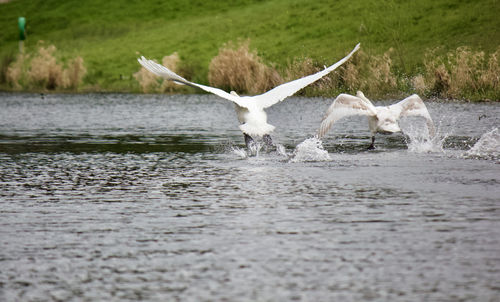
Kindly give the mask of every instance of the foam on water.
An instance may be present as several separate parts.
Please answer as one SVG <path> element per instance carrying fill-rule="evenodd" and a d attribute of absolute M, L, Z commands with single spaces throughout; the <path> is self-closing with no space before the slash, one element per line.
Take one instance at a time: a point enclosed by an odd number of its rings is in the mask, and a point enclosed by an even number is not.
<path fill-rule="evenodd" d="M 464 158 L 476 158 L 485 159 L 500 160 L 500 133 L 498 128 L 494 128 L 494 129 L 482 135 L 481 137 L 472 148 L 464 153 Z"/>
<path fill-rule="evenodd" d="M 330 156 L 327 151 L 323 148 L 322 141 L 316 137 L 312 137 L 297 145 L 294 151 L 289 160 L 289 162 L 300 162 L 323 161 L 330 161 L 332 160 Z"/>

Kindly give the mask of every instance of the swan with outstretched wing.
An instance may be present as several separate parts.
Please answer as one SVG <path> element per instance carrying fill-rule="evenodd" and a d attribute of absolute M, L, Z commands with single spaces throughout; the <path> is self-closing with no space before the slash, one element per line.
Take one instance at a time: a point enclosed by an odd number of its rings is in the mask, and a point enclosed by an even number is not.
<path fill-rule="evenodd" d="M 430 136 L 435 136 L 435 128 L 431 117 L 423 101 L 418 95 L 414 94 L 397 103 L 387 106 L 374 106 L 364 95 L 360 90 L 355 96 L 347 94 L 341 94 L 337 96 L 328 109 L 321 123 L 317 133 L 318 138 L 322 137 L 327 133 L 334 123 L 344 117 L 355 115 L 364 115 L 368 117 L 369 126 L 371 134 L 371 143 L 368 149 L 374 149 L 375 135 L 377 133 L 389 134 L 401 131 L 398 122 L 401 117 L 410 116 L 421 116 L 425 118 Z"/>
<path fill-rule="evenodd" d="M 296 93 L 296 92 L 320 79 L 340 66 L 344 63 L 361 47 L 358 43 L 353 50 L 346 56 L 334 64 L 314 74 L 289 82 L 280 85 L 262 94 L 253 96 L 238 96 L 233 90 L 229 93 L 217 88 L 191 82 L 178 75 L 166 67 L 146 58 L 142 57 L 138 59 L 139 63 L 148 70 L 153 73 L 166 79 L 182 85 L 186 85 L 200 89 L 231 101 L 235 103 L 235 107 L 240 124 L 239 128 L 243 132 L 247 147 L 254 142 L 252 137 L 262 137 L 266 144 L 272 145 L 270 134 L 276 127 L 267 123 L 267 116 L 264 109 L 273 105 Z"/>

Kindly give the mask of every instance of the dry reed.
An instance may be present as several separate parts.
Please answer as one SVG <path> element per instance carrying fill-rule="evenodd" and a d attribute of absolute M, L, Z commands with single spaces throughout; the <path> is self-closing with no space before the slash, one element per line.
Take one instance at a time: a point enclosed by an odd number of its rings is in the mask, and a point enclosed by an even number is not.
<path fill-rule="evenodd" d="M 323 67 L 316 63 L 310 58 L 305 57 L 305 58 L 298 59 L 296 58 L 289 62 L 283 72 L 285 82 L 291 81 L 297 79 L 319 72 Z M 296 93 L 296 95 L 309 95 L 313 96 L 318 94 L 327 95 L 331 91 L 335 89 L 338 83 L 338 76 L 336 72 L 333 72 L 324 77 L 319 80 Z"/>
<path fill-rule="evenodd" d="M 474 52 L 466 47 L 459 47 L 454 54 L 449 54 L 450 72 L 451 79 L 447 94 L 452 98 L 456 98 L 460 97 L 461 93 L 466 90 L 478 91 L 480 84 L 478 80 L 483 69 L 482 67 L 484 60 L 484 52 Z"/>
<path fill-rule="evenodd" d="M 490 54 L 487 65 L 486 69 L 481 75 L 479 79 L 481 86 L 489 88 L 497 92 L 500 88 L 500 66 L 498 57 L 500 56 L 500 47 L 498 47 L 496 51 Z"/>
<path fill-rule="evenodd" d="M 415 75 L 411 80 L 411 85 L 415 91 L 419 94 L 423 94 L 425 93 L 427 88 L 426 87 L 424 76 L 420 75 Z"/>
<path fill-rule="evenodd" d="M 236 45 L 231 42 L 225 44 L 219 51 L 218 55 L 211 60 L 209 67 L 209 73 L 208 77 L 209 83 L 213 86 L 224 88 L 228 90 L 233 90 L 239 93 L 259 94 L 264 92 L 283 82 L 278 72 L 272 67 L 265 65 L 262 59 L 258 56 L 256 51 L 249 50 L 249 39 Z"/>
<path fill-rule="evenodd" d="M 163 57 L 162 62 L 162 64 L 171 70 L 175 72 L 178 72 L 179 62 L 180 64 L 180 58 L 177 52 L 174 52 L 174 53 L 168 56 Z M 159 92 L 173 92 L 177 90 L 182 87 L 174 82 L 166 80 L 165 81 L 164 79 L 159 88 Z"/>
<path fill-rule="evenodd" d="M 320 67 L 316 66 L 311 58 L 307 58 L 297 59 L 297 58 L 287 64 L 287 67 L 284 72 L 285 74 L 284 79 L 286 82 L 294 80 L 320 71 Z"/>
<path fill-rule="evenodd" d="M 159 85 L 159 82 L 160 78 L 149 71 L 143 67 L 141 67 L 141 69 L 133 75 L 136 80 L 138 81 L 141 88 L 144 93 L 149 93 L 154 92 Z"/>
<path fill-rule="evenodd" d="M 70 88 L 74 90 L 77 90 L 79 86 L 82 82 L 85 75 L 87 71 L 84 65 L 84 61 L 82 57 L 79 56 L 73 60 L 68 64 L 68 68 L 64 70 L 63 75 L 63 88 Z"/>
<path fill-rule="evenodd" d="M 341 71 L 339 87 L 345 89 L 349 92 L 353 93 L 357 90 L 361 90 L 373 96 L 384 96 L 393 93 L 397 90 L 397 86 L 398 82 L 396 77 L 392 70 L 392 61 L 391 57 L 392 49 L 390 49 L 381 56 L 369 55 L 360 49 L 346 64 L 339 69 Z"/>
<path fill-rule="evenodd" d="M 487 57 L 483 51 L 473 51 L 468 47 L 459 47 L 454 51 L 450 52 L 443 57 L 436 55 L 437 49 L 430 50 L 426 53 L 424 61 L 424 71 L 422 75 L 417 75 L 414 79 L 418 77 L 424 80 L 416 84 L 414 80 L 413 86 L 416 91 L 432 96 L 447 98 L 463 98 L 474 95 L 499 95 L 500 69 L 498 58 L 500 54 L 500 47 L 488 57 Z"/>
<path fill-rule="evenodd" d="M 18 90 L 22 89 L 21 81 L 23 76 L 23 70 L 24 62 L 27 57 L 27 55 L 21 54 L 16 57 L 16 58 L 7 68 L 5 76 L 7 83 L 11 85 L 15 90 Z"/>
<path fill-rule="evenodd" d="M 34 57 L 31 61 L 30 68 L 28 71 L 28 79 L 32 85 L 50 90 L 53 90 L 63 85 L 63 68 L 61 64 L 58 64 L 56 59 L 53 55 L 57 48 L 53 45 L 47 47 L 39 46 L 38 55 Z"/>
<path fill-rule="evenodd" d="M 9 65 L 14 62 L 15 58 L 13 55 L 7 55 L 1 60 L 0 67 L 0 83 L 7 83 L 7 73 Z"/>
<path fill-rule="evenodd" d="M 390 55 L 393 51 L 392 47 L 381 57 L 372 57 L 369 64 L 370 72 L 372 77 L 372 81 L 370 86 L 375 86 L 375 89 L 380 92 L 389 92 L 394 91 L 397 86 L 397 82 L 396 77 L 391 70 L 392 62 Z"/>
<path fill-rule="evenodd" d="M 360 57 L 355 54 L 351 61 L 347 62 L 343 69 L 343 73 L 341 79 L 343 80 L 344 86 L 349 90 L 347 91 L 353 92 L 357 89 L 360 89 L 361 83 L 359 74 L 359 70 L 356 66 L 356 61 L 355 61 L 357 57 Z"/>
<path fill-rule="evenodd" d="M 14 62 L 9 65 L 5 73 L 6 82 L 12 86 L 16 90 L 33 88 L 47 90 L 55 90 L 60 88 L 77 90 L 79 86 L 82 82 L 86 72 L 83 58 L 78 57 L 70 61 L 66 69 L 63 68 L 63 64 L 58 62 L 55 55 L 56 51 L 56 47 L 52 45 L 45 47 L 42 40 L 38 45 L 38 49 L 34 57 L 30 60 L 30 54 L 22 54 L 18 55 Z"/>

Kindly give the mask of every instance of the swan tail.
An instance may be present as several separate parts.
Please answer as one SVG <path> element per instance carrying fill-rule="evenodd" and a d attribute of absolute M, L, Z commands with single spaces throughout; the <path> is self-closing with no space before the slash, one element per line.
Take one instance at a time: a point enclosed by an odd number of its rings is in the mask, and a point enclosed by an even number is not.
<path fill-rule="evenodd" d="M 274 131 L 275 127 L 269 124 L 255 126 L 248 123 L 245 123 L 238 126 L 243 133 L 245 133 L 251 136 L 256 136 L 261 137 Z"/>

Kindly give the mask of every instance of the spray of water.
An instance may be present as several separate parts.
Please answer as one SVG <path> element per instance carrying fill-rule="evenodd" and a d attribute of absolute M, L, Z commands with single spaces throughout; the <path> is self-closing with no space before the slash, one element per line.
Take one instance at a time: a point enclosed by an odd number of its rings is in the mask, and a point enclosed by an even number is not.
<path fill-rule="evenodd" d="M 480 138 L 472 148 L 464 153 L 463 156 L 466 158 L 489 159 L 492 160 L 500 160 L 500 132 L 497 127 L 482 135 Z"/>
<path fill-rule="evenodd" d="M 234 154 L 241 158 L 255 157 L 259 157 L 260 154 L 265 153 L 276 154 L 279 156 L 289 157 L 284 146 L 280 144 L 276 144 L 272 147 L 267 147 L 264 143 L 256 142 L 250 145 L 248 149 L 246 148 L 242 148 L 235 146 L 230 146 L 229 151 Z"/>
<path fill-rule="evenodd" d="M 330 156 L 327 151 L 323 148 L 322 141 L 316 137 L 312 137 L 297 145 L 294 151 L 290 157 L 288 162 L 299 162 L 322 161 L 330 161 L 332 160 Z"/>
<path fill-rule="evenodd" d="M 411 125 L 405 130 L 405 134 L 407 138 L 407 144 L 409 152 L 418 153 L 444 153 L 443 145 L 445 140 L 449 135 L 449 133 L 442 133 L 440 125 L 436 125 L 436 131 L 435 135 L 431 137 L 427 128 L 425 127 L 419 127 Z"/>
<path fill-rule="evenodd" d="M 234 146 L 229 149 L 231 153 L 232 153 L 243 159 L 248 157 L 248 154 L 246 150 L 245 149 Z"/>
<path fill-rule="evenodd" d="M 250 148 L 241 148 L 236 146 L 232 146 L 229 148 L 230 152 L 242 158 L 246 158 L 254 156 L 254 157 L 258 157 L 262 148 L 262 144 L 258 143 L 259 142 L 255 142 L 248 147 Z"/>

